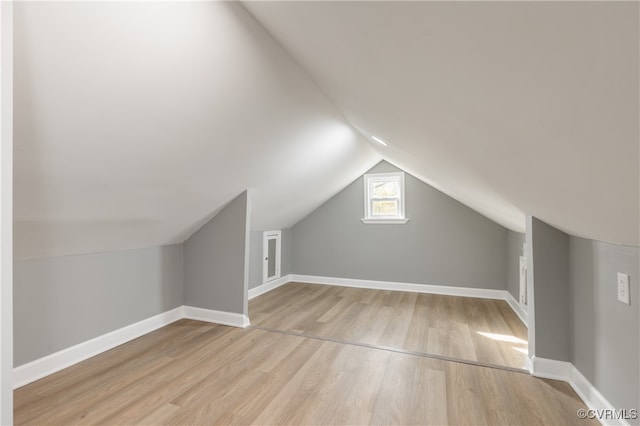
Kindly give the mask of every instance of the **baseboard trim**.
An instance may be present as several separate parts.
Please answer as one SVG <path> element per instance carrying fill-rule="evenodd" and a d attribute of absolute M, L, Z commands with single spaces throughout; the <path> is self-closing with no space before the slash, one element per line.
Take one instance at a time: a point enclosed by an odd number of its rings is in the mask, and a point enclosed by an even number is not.
<path fill-rule="evenodd" d="M 507 302 L 516 315 L 525 326 L 528 326 L 528 314 L 523 308 L 507 290 L 484 289 L 423 284 L 406 283 L 383 281 L 314 276 L 306 275 L 291 274 L 286 277 L 289 281 L 279 283 L 278 286 L 291 282 L 298 282 L 312 284 L 329 285 L 359 288 L 423 293 L 467 297 L 503 300 Z M 270 290 L 265 289 L 261 294 Z M 251 292 L 249 298 L 252 299 Z"/>
<path fill-rule="evenodd" d="M 525 359 L 525 368 L 532 376 L 533 374 L 533 363 L 530 357 L 528 355 Z"/>
<path fill-rule="evenodd" d="M 602 412 L 602 410 L 606 410 L 611 413 L 615 413 L 615 409 L 609 401 L 589 382 L 575 366 L 572 366 L 569 383 L 578 395 L 590 409 Z M 603 425 L 610 426 L 627 426 L 630 424 L 623 419 L 598 419 Z"/>
<path fill-rule="evenodd" d="M 248 299 L 250 300 L 261 295 L 277 288 L 291 281 L 291 275 L 285 275 L 285 276 L 253 288 L 249 289 L 248 294 Z"/>
<path fill-rule="evenodd" d="M 528 314 L 509 292 L 505 290 L 485 289 L 433 285 L 357 279 L 313 276 L 307 275 L 289 274 L 281 278 L 254 288 L 250 289 L 248 296 L 249 300 L 261 295 L 290 282 L 297 282 L 309 284 L 329 285 L 358 288 L 424 293 L 468 297 L 503 300 L 507 302 L 511 308 L 525 326 L 527 326 Z"/>
<path fill-rule="evenodd" d="M 507 290 L 505 300 L 524 325 L 527 326 L 528 324 L 528 313 L 516 300 Z"/>
<path fill-rule="evenodd" d="M 531 374 L 536 377 L 560 380 L 569 383 L 576 393 L 583 401 L 589 409 L 598 412 L 608 411 L 608 414 L 615 413 L 615 408 L 584 376 L 572 363 L 536 357 L 531 358 Z M 601 424 L 609 426 L 627 426 L 630 424 L 624 419 L 619 419 L 597 418 Z"/>
<path fill-rule="evenodd" d="M 189 306 L 184 306 L 184 318 L 196 320 L 218 324 L 244 328 L 250 325 L 249 319 L 246 315 L 235 313 L 213 310 Z"/>
<path fill-rule="evenodd" d="M 13 368 L 13 375 L 14 389 L 18 388 L 80 362 L 132 340 L 149 333 L 183 318 L 184 314 L 183 306 L 176 308 L 94 338 L 17 367 Z"/>
<path fill-rule="evenodd" d="M 506 300 L 508 292 L 505 290 L 482 289 L 463 287 L 457 287 L 423 284 L 406 283 L 383 281 L 325 277 L 292 274 L 290 277 L 291 281 L 313 284 L 331 285 L 348 287 L 374 289 L 381 290 L 400 291 L 458 296 L 491 299 Z"/>
<path fill-rule="evenodd" d="M 247 315 L 186 306 L 181 306 L 174 309 L 113 331 L 78 344 L 17 367 L 13 368 L 13 377 L 14 389 L 21 387 L 118 346 L 184 318 L 219 324 L 244 328 L 250 325 Z"/>
<path fill-rule="evenodd" d="M 558 380 L 569 382 L 573 366 L 570 362 L 560 361 L 533 356 L 531 360 L 532 364 L 532 375 L 536 377 Z"/>

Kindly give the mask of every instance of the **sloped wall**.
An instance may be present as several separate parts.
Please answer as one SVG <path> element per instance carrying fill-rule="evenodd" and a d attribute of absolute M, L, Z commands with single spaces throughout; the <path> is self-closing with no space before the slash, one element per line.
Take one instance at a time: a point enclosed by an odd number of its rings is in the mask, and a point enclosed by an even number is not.
<path fill-rule="evenodd" d="M 407 173 L 405 177 L 406 214 L 410 221 L 403 225 L 363 224 L 364 185 L 362 176 L 292 227 L 292 273 L 326 277 L 359 279 L 491 289 L 507 289 L 506 257 L 507 230 Z M 370 172 L 392 172 L 400 169 L 384 161 L 371 168 Z"/>

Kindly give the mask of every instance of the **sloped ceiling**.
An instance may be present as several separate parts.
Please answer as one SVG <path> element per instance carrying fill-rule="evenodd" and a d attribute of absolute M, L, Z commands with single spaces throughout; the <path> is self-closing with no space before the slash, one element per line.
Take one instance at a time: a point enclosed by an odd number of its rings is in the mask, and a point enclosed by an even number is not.
<path fill-rule="evenodd" d="M 252 191 L 252 229 L 288 228 L 381 159 L 380 154 L 358 135 L 315 84 L 239 3 L 17 2 L 14 9 L 15 223 L 15 258 L 22 258 L 107 251 L 181 242 L 236 195 L 248 188 Z"/>
<path fill-rule="evenodd" d="M 639 245 L 639 210 L 638 3 L 586 2 L 260 2 L 243 3 L 201 2 L 16 2 L 14 14 L 15 258 L 107 251 L 180 242 L 245 188 L 251 189 L 253 230 L 289 227 L 383 158 L 406 170 L 512 230 L 523 230 L 526 212 L 572 234 L 622 244 Z M 371 134 L 387 140 L 390 146 L 373 148 Z"/>
<path fill-rule="evenodd" d="M 387 141 L 390 146 L 378 148 L 382 156 L 507 227 L 523 231 L 526 212 L 574 235 L 633 246 L 640 244 L 639 61 L 639 2 L 244 2 L 247 8 L 315 79 L 350 122 L 365 136 L 375 135 Z"/>

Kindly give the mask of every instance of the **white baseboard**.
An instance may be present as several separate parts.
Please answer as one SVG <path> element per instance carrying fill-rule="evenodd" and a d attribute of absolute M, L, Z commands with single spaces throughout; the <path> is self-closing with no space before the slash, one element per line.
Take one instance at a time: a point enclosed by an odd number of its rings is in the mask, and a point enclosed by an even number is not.
<path fill-rule="evenodd" d="M 299 275 L 292 274 L 290 277 L 291 281 L 304 283 L 341 286 L 346 287 L 362 288 L 382 290 L 414 292 L 479 298 L 506 300 L 508 292 L 505 290 L 483 289 L 422 284 L 404 283 L 396 282 L 353 279 Z"/>
<path fill-rule="evenodd" d="M 507 291 L 505 300 L 524 325 L 527 326 L 528 322 L 528 313 L 521 304 L 517 302 L 515 298 Z"/>
<path fill-rule="evenodd" d="M 252 299 L 285 284 L 289 282 L 297 282 L 311 284 L 329 285 L 358 288 L 436 294 L 479 298 L 505 300 L 524 325 L 527 326 L 527 313 L 509 292 L 505 290 L 485 289 L 408 283 L 355 279 L 290 274 L 281 278 L 254 288 L 249 290 L 249 299 Z"/>
<path fill-rule="evenodd" d="M 14 389 L 25 385 L 92 357 L 183 318 L 184 314 L 183 306 L 174 309 L 113 331 L 46 356 L 13 369 Z"/>
<path fill-rule="evenodd" d="M 492 290 L 402 283 L 312 276 L 292 274 L 272 283 L 254 288 L 255 293 L 249 297 L 255 297 L 290 281 L 304 283 L 350 287 L 439 294 L 457 296 L 487 298 L 505 300 L 523 323 L 527 325 L 528 314 L 509 292 L 505 290 Z M 606 409 L 613 410 L 612 406 L 602 395 L 571 363 L 536 357 L 531 358 L 527 357 L 525 363 L 525 367 L 533 376 L 564 381 L 569 383 L 590 409 L 599 410 Z M 623 425 L 629 424 L 622 420 L 601 420 L 602 424 Z"/>
<path fill-rule="evenodd" d="M 606 410 L 610 413 L 615 413 L 615 408 L 582 374 L 572 363 L 536 357 L 534 356 L 531 361 L 532 368 L 531 372 L 533 376 L 564 381 L 570 384 L 578 396 L 582 399 L 589 409 L 599 411 Z M 618 419 L 598 418 L 601 424 L 609 426 L 624 426 L 629 424 L 625 419 Z"/>
<path fill-rule="evenodd" d="M 526 355 L 525 360 L 525 364 L 524 368 L 532 375 L 533 375 L 533 363 L 530 357 Z"/>
<path fill-rule="evenodd" d="M 291 275 L 285 275 L 285 276 L 253 288 L 249 289 L 248 294 L 248 299 L 250 300 L 254 298 L 277 288 L 291 281 Z"/>
<path fill-rule="evenodd" d="M 182 306 L 113 331 L 17 367 L 13 369 L 14 390 L 18 388 L 80 362 L 160 328 L 184 318 L 243 328 L 249 326 L 249 318 L 245 315 L 185 306 Z"/>
<path fill-rule="evenodd" d="M 573 366 L 570 362 L 560 361 L 533 356 L 531 360 L 532 364 L 532 376 L 558 380 L 569 382 L 571 373 Z"/>
<path fill-rule="evenodd" d="M 591 410 L 607 410 L 612 413 L 616 411 L 614 408 L 604 396 L 587 380 L 575 366 L 572 366 L 569 382 L 572 387 L 578 395 Z M 629 425 L 629 423 L 623 419 L 597 419 L 604 425 L 619 426 Z"/>
<path fill-rule="evenodd" d="M 245 315 L 240 314 L 194 307 L 188 306 L 184 306 L 184 318 L 219 324 L 244 328 L 250 325 L 249 318 Z"/>

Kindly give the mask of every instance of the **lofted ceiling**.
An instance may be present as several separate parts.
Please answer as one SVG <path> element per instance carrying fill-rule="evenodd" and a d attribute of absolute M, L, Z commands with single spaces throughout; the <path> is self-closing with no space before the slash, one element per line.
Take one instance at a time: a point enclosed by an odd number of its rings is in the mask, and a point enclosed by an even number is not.
<path fill-rule="evenodd" d="M 17 2 L 14 7 L 15 257 L 22 258 L 107 251 L 181 242 L 241 191 L 251 189 L 253 230 L 277 229 L 291 226 L 383 158 L 408 171 L 506 227 L 522 232 L 526 212 L 572 234 L 620 244 L 640 245 L 639 58 L 638 3 L 590 2 L 65 2 Z M 370 140 L 373 134 L 389 142 L 386 148 Z"/>
<path fill-rule="evenodd" d="M 382 156 L 494 220 L 514 230 L 524 231 L 524 213 L 531 214 L 573 235 L 622 244 L 640 245 L 639 106 L 639 2 L 244 2 L 247 8 L 314 78 L 349 121 L 364 137 L 376 136 L 388 142 L 388 147 L 378 147 Z"/>
<path fill-rule="evenodd" d="M 291 226 L 382 158 L 349 124 L 315 84 L 239 3 L 123 2 L 17 2 L 14 9 L 15 223 L 15 257 L 22 258 L 106 251 L 181 242 L 240 192 L 251 189 L 253 230 Z"/>

